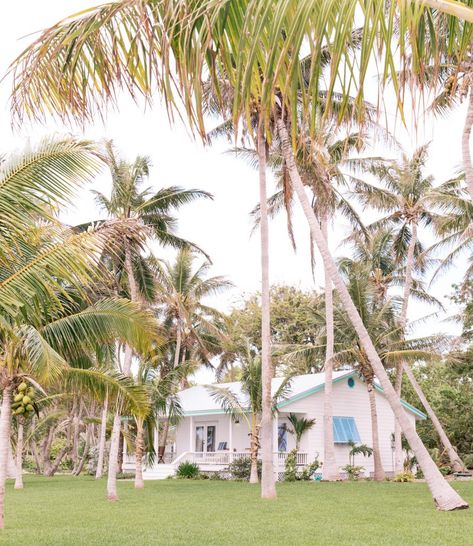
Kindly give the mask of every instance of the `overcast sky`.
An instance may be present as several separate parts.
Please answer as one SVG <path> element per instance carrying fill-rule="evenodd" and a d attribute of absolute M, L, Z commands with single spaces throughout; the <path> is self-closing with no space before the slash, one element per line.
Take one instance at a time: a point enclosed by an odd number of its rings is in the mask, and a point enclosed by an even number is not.
<path fill-rule="evenodd" d="M 226 310 L 244 293 L 259 290 L 259 244 L 257 235 L 250 237 L 251 225 L 249 213 L 258 200 L 257 173 L 238 159 L 227 153 L 228 145 L 224 142 L 207 149 L 191 139 L 182 125 L 170 126 L 163 108 L 157 104 L 152 110 L 145 112 L 123 97 L 119 112 L 111 112 L 105 122 L 86 128 L 85 137 L 94 139 L 111 138 L 124 157 L 132 161 L 137 154 L 151 156 L 153 165 L 150 182 L 155 188 L 171 185 L 204 189 L 214 195 L 214 202 L 201 202 L 183 208 L 180 217 L 179 234 L 195 242 L 209 253 L 213 261 L 213 274 L 225 275 L 234 282 L 235 288 L 213 303 Z M 25 0 L 5 3 L 0 20 L 0 43 L 1 49 L 0 72 L 4 73 L 9 63 L 33 38 L 21 38 L 56 22 L 65 16 L 96 4 L 88 0 L 44 0 L 40 1 Z M 308 246 L 308 232 L 300 211 L 295 210 L 295 228 L 299 252 L 294 253 L 289 243 L 283 217 L 271 223 L 270 274 L 272 283 L 286 283 L 308 288 L 319 287 L 323 281 L 320 268 L 316 268 L 315 285 L 310 269 Z M 396 134 L 407 151 L 424 142 L 431 141 L 429 169 L 438 182 L 450 177 L 461 161 L 461 135 L 464 111 L 462 105 L 445 120 L 425 121 L 424 127 L 416 131 L 400 131 Z M 0 106 L 3 119 L 0 125 L 0 148 L 2 152 L 23 146 L 27 140 L 36 141 L 44 135 L 55 133 L 72 133 L 81 136 L 81 130 L 51 123 L 46 126 L 36 125 L 25 125 L 19 130 L 12 131 L 8 107 L 9 83 L 7 79 L 0 86 Z M 64 220 L 72 224 L 96 218 L 98 213 L 88 190 L 84 189 L 78 194 L 74 209 L 64 214 Z M 441 298 L 451 293 L 451 284 L 461 279 L 464 270 L 459 266 L 431 288 L 434 295 Z M 331 236 L 334 241 L 333 248 L 349 232 L 346 222 L 338 221 Z M 110 186 L 109 178 L 105 174 L 94 182 L 94 189 L 107 192 Z M 423 315 L 428 310 L 414 303 L 410 308 L 410 319 Z M 422 327 L 418 334 L 429 334 L 439 326 L 437 321 Z M 388 118 L 393 129 L 394 112 L 388 112 Z M 452 325 L 445 325 L 446 330 L 456 332 Z"/>

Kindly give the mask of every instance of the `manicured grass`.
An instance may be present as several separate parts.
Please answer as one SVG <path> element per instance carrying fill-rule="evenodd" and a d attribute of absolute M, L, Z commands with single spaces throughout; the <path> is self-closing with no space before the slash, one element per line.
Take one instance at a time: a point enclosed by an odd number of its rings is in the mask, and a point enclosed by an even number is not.
<path fill-rule="evenodd" d="M 130 481 L 119 483 L 120 501 L 112 504 L 105 501 L 105 480 L 97 482 L 91 478 L 58 476 L 53 478 L 26 477 L 24 490 L 14 492 L 12 482 L 7 485 L 6 528 L 0 535 L 0 544 L 64 545 L 226 545 L 302 544 L 321 545 L 468 545 L 473 545 L 473 509 L 450 513 L 440 513 L 435 510 L 425 484 L 405 484 L 364 482 L 354 483 L 300 483 L 278 484 L 278 501 L 262 501 L 259 497 L 259 488 L 245 483 L 232 482 L 171 480 L 147 482 L 144 491 L 135 491 Z M 473 483 L 457 482 L 454 486 L 473 505 Z"/>

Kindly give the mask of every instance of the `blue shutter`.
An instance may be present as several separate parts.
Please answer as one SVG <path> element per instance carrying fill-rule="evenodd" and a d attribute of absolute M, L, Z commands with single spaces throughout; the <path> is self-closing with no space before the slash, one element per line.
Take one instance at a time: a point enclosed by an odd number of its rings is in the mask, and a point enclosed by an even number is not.
<path fill-rule="evenodd" d="M 345 417 L 333 416 L 333 434 L 335 443 L 347 443 L 350 441 L 357 443 L 361 442 L 359 433 L 357 429 L 355 421 L 353 417 Z"/>

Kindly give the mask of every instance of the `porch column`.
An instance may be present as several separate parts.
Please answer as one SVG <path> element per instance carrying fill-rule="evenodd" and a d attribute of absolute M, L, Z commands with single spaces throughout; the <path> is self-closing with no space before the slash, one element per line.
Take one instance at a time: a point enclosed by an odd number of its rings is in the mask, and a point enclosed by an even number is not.
<path fill-rule="evenodd" d="M 228 415 L 229 425 L 228 448 L 230 453 L 234 452 L 233 451 L 233 421 L 231 417 L 229 416 Z"/>
<path fill-rule="evenodd" d="M 278 444 L 278 414 L 276 411 L 273 418 L 273 461 L 275 476 L 276 480 L 278 480 L 279 467 Z"/>
<path fill-rule="evenodd" d="M 193 452 L 194 451 L 193 446 L 193 437 L 194 421 L 192 416 L 190 416 L 190 421 L 189 440 L 189 452 Z"/>

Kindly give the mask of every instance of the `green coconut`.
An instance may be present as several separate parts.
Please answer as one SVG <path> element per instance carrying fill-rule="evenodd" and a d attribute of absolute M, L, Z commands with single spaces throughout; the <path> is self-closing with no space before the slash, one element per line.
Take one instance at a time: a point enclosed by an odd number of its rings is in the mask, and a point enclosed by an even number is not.
<path fill-rule="evenodd" d="M 31 403 L 31 398 L 28 396 L 24 396 L 22 399 L 22 401 L 23 405 L 27 405 Z"/>
<path fill-rule="evenodd" d="M 14 400 L 14 402 L 20 402 L 23 398 L 23 394 L 19 393 L 20 394 L 15 395 Z"/>
<path fill-rule="evenodd" d="M 26 410 L 24 406 L 20 406 L 19 408 L 15 410 L 15 414 L 19 415 L 20 414 L 24 414 Z"/>
<path fill-rule="evenodd" d="M 27 406 L 26 404 L 26 409 L 28 412 L 32 412 L 34 409 L 33 405 L 29 404 Z"/>
<path fill-rule="evenodd" d="M 21 382 L 23 383 L 20 383 L 18 387 L 18 391 L 22 392 L 25 391 L 28 387 L 28 386 L 25 382 Z"/>

